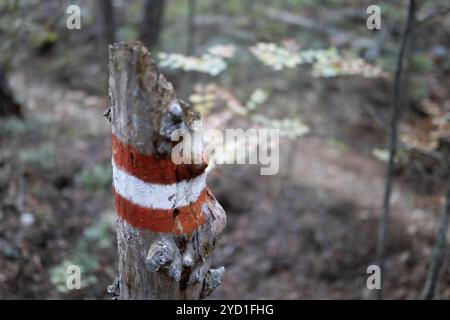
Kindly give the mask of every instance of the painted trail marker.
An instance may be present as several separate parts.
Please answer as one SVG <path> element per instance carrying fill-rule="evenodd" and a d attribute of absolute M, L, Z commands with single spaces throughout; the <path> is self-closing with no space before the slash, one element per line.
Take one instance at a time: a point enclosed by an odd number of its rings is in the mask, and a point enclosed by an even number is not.
<path fill-rule="evenodd" d="M 119 262 L 119 278 L 107 289 L 120 299 L 197 299 L 207 297 L 223 280 L 224 268 L 210 269 L 213 251 L 226 224 L 226 214 L 206 185 L 206 160 L 199 164 L 187 164 L 175 165 L 170 158 L 172 147 L 171 134 L 175 129 L 185 128 L 191 131 L 193 123 L 200 118 L 185 102 L 177 98 L 173 87 L 156 68 L 148 51 L 140 42 L 115 44 L 109 48 L 109 96 L 110 110 L 108 114 L 112 124 L 112 157 L 114 201 L 118 216 L 117 231 Z"/>

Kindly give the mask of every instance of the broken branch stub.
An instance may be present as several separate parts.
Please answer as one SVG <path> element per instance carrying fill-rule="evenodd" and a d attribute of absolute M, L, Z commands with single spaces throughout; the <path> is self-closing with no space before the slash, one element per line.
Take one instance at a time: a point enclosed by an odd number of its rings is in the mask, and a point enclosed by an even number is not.
<path fill-rule="evenodd" d="M 212 254 L 226 223 L 225 213 L 206 185 L 206 162 L 201 165 L 187 164 L 175 165 L 170 158 L 172 148 L 171 133 L 178 128 L 193 131 L 193 123 L 200 118 L 184 101 L 178 99 L 172 86 L 156 68 L 148 51 L 140 42 L 132 43 L 121 43 L 110 46 L 109 75 L 109 88 L 110 118 L 112 125 L 113 154 L 112 158 L 114 199 L 116 211 L 118 215 L 117 230 L 119 265 L 119 279 L 108 291 L 116 293 L 119 299 L 198 299 L 207 297 L 223 280 L 224 268 L 210 269 Z"/>

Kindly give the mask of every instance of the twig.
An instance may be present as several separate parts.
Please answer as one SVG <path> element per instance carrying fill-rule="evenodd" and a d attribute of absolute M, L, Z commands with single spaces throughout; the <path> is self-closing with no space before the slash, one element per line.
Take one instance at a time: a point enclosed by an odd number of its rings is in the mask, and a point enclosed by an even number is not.
<path fill-rule="evenodd" d="M 265 16 L 272 20 L 299 27 L 303 30 L 306 30 L 330 37 L 336 45 L 337 44 L 349 43 L 354 48 L 366 48 L 368 45 L 373 43 L 373 37 L 362 37 L 354 32 L 349 32 L 349 30 L 340 30 L 332 21 L 320 19 L 316 19 L 292 13 L 288 11 L 282 11 L 270 8 L 265 11 Z"/>
<path fill-rule="evenodd" d="M 349 139 L 341 135 L 330 133 L 324 132 L 312 131 L 303 137 L 305 138 L 312 138 L 322 140 L 327 140 L 331 139 L 336 140 L 354 148 L 371 150 L 375 148 L 379 148 L 383 149 L 388 147 L 388 145 L 381 143 L 380 144 L 361 142 L 360 139 Z"/>
<path fill-rule="evenodd" d="M 385 262 L 385 245 L 388 232 L 390 209 L 390 201 L 394 168 L 394 161 L 397 151 L 398 129 L 398 125 L 400 118 L 400 107 L 401 98 L 400 94 L 401 80 L 403 69 L 403 63 L 405 52 L 406 44 L 411 32 L 412 26 L 414 22 L 415 0 L 410 0 L 409 5 L 406 26 L 402 36 L 400 48 L 398 56 L 394 82 L 393 105 L 391 121 L 391 127 L 389 151 L 389 159 L 387 167 L 385 186 L 385 191 L 383 205 L 383 214 L 379 225 L 377 245 L 377 255 L 378 265 L 381 271 L 381 287 L 377 294 L 377 299 L 382 299 L 383 295 L 384 266 Z"/>
<path fill-rule="evenodd" d="M 420 27 L 423 25 L 436 18 L 447 14 L 450 13 L 450 7 L 446 8 L 443 8 L 436 11 L 430 14 L 424 18 L 418 21 L 418 27 Z"/>
<path fill-rule="evenodd" d="M 328 25 L 323 24 L 322 21 L 299 15 L 286 11 L 281 11 L 270 8 L 268 8 L 265 13 L 268 18 L 290 24 L 299 26 L 306 29 L 310 29 L 315 31 L 329 35 L 335 35 L 339 33 L 339 32 L 335 27 Z"/>

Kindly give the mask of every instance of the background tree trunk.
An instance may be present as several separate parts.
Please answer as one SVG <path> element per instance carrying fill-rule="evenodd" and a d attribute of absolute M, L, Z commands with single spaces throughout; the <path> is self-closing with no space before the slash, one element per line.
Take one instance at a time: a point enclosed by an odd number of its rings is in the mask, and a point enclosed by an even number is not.
<path fill-rule="evenodd" d="M 162 27 L 162 23 L 164 11 L 165 1 L 163 0 L 146 0 L 145 2 L 144 13 L 140 28 L 140 39 L 147 47 L 152 49 L 158 46 L 159 38 Z"/>
<path fill-rule="evenodd" d="M 115 43 L 115 34 L 114 11 L 112 0 L 98 0 L 97 3 L 97 44 L 98 58 L 100 63 L 101 73 L 101 81 L 102 87 L 99 89 L 102 91 L 106 90 L 108 86 L 107 82 L 108 76 L 108 45 Z"/>
<path fill-rule="evenodd" d="M 113 176 L 115 195 L 115 205 L 118 215 L 117 230 L 119 261 L 119 278 L 109 290 L 117 295 L 119 299 L 195 299 L 207 297 L 223 280 L 224 267 L 214 270 L 210 269 L 212 254 L 226 223 L 225 213 L 206 186 L 202 192 L 203 196 L 185 206 L 178 206 L 175 202 L 171 209 L 161 210 L 161 202 L 156 201 L 149 206 L 144 207 L 137 200 L 140 191 L 134 186 L 135 182 L 143 186 L 144 181 L 132 182 L 138 179 L 153 182 L 158 174 L 161 181 L 175 179 L 176 189 L 168 198 L 161 198 L 162 202 L 173 199 L 178 200 L 191 196 L 193 189 L 180 187 L 183 183 L 190 183 L 196 179 L 192 177 L 205 169 L 204 165 L 182 165 L 171 167 L 170 155 L 172 147 L 171 134 L 175 129 L 185 128 L 193 134 L 193 123 L 200 118 L 186 103 L 178 99 L 171 84 L 157 71 L 148 51 L 141 42 L 129 44 L 117 44 L 110 48 L 110 85 L 109 92 L 113 140 Z M 122 168 L 134 177 L 131 182 L 120 177 L 124 175 Z M 142 196 L 147 200 L 155 195 L 148 193 Z M 149 222 L 144 226 L 144 219 L 161 219 Z M 161 221 L 169 222 L 166 229 Z M 151 215 L 139 216 L 144 211 Z M 124 200 L 127 196 L 122 193 L 132 193 Z"/>
<path fill-rule="evenodd" d="M 15 99 L 7 78 L 6 68 L 4 66 L 0 66 L 0 117 L 13 116 L 22 117 L 21 107 L 19 103 L 17 103 Z"/>
<path fill-rule="evenodd" d="M 196 28 L 194 20 L 196 15 L 196 0 L 188 0 L 188 15 L 187 28 L 188 32 L 186 48 L 186 53 L 189 57 L 189 55 L 193 55 L 195 54 L 195 50 L 196 44 L 195 42 Z"/>
<path fill-rule="evenodd" d="M 395 159 L 397 153 L 398 135 L 398 127 L 401 116 L 401 88 L 403 77 L 403 70 L 405 50 L 409 37 L 411 33 L 414 21 L 416 6 L 415 0 L 410 0 L 409 2 L 407 19 L 405 29 L 402 35 L 400 45 L 394 79 L 393 88 L 393 95 L 392 110 L 390 128 L 389 157 L 386 170 L 385 189 L 383 201 L 383 211 L 379 225 L 377 243 L 377 259 L 381 272 L 381 288 L 377 292 L 377 298 L 382 300 L 383 296 L 385 273 L 385 247 L 387 242 L 390 216 L 390 201 L 392 190 L 392 184 L 394 175 Z"/>
<path fill-rule="evenodd" d="M 98 17 L 99 39 L 104 45 L 106 42 L 106 49 L 108 45 L 114 43 L 115 37 L 114 9 L 113 7 L 112 0 L 100 0 L 96 3 L 98 3 Z"/>

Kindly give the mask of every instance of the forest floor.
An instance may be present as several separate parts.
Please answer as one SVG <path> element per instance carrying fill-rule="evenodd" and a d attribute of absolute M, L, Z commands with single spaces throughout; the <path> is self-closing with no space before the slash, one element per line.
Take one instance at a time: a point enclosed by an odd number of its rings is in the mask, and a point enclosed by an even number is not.
<path fill-rule="evenodd" d="M 223 166 L 209 175 L 209 184 L 228 214 L 228 224 L 214 258 L 214 266 L 225 265 L 227 271 L 223 285 L 211 297 L 215 299 L 367 299 L 373 293 L 366 288 L 366 268 L 375 262 L 375 249 L 383 192 L 385 163 L 353 146 L 306 134 L 295 141 L 283 141 L 281 156 L 286 159 L 278 176 L 259 176 L 258 168 L 251 166 Z M 9 120 L 2 128 L 2 155 L 0 169 L 0 298 L 108 298 L 105 287 L 112 282 L 117 271 L 114 225 L 115 216 L 113 208 L 110 181 L 110 124 L 101 114 L 106 109 L 107 99 L 44 80 L 31 79 L 18 71 L 12 78 L 13 87 L 28 111 L 25 121 Z M 387 252 L 386 298 L 417 299 L 424 284 L 427 264 L 435 237 L 439 211 L 442 206 L 442 190 L 432 195 L 422 192 L 398 172 L 392 199 L 392 215 Z M 67 292 L 64 288 L 64 267 L 69 263 L 81 264 L 88 280 L 85 289 Z M 304 106 L 305 121 L 312 124 L 325 116 L 329 107 L 313 95 L 307 97 Z M 356 141 L 367 135 L 377 142 L 381 133 L 347 125 L 355 129 L 350 134 Z M 450 299 L 450 276 L 447 271 L 442 280 L 442 297 Z M 340 89 L 326 97 L 337 104 L 344 94 L 349 101 L 358 95 L 348 95 Z M 294 90 L 291 99 L 299 99 Z M 336 122 L 336 132 L 343 130 Z"/>

